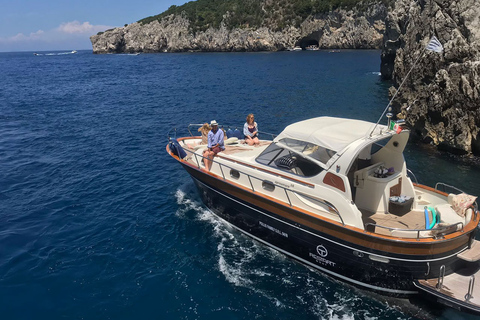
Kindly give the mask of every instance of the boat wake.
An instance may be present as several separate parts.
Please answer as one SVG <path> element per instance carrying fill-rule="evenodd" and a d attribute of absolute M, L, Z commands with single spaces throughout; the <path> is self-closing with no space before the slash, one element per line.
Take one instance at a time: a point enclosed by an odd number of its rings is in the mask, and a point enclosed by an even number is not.
<path fill-rule="evenodd" d="M 212 238 L 217 239 L 217 251 L 216 268 L 233 286 L 247 290 L 252 297 L 256 297 L 265 303 L 269 303 L 282 313 L 292 315 L 309 313 L 320 319 L 354 319 L 359 317 L 363 319 L 379 319 L 377 315 L 381 314 L 383 318 L 408 319 L 409 317 L 399 311 L 398 305 L 380 302 L 374 297 L 362 294 L 359 290 L 334 280 L 288 258 L 282 254 L 244 235 L 230 224 L 219 218 L 204 206 L 199 200 L 191 196 L 196 194 L 194 184 L 187 184 L 177 190 L 175 194 L 178 206 L 176 215 L 181 218 L 192 218 L 198 221 L 208 223 L 212 228 Z"/>
<path fill-rule="evenodd" d="M 188 195 L 192 193 L 197 191 L 188 185 L 186 185 L 182 188 L 190 188 L 185 190 L 179 189 L 175 192 L 175 197 L 179 206 L 176 212 L 176 215 L 181 218 L 186 218 L 186 214 L 191 211 L 193 211 L 198 215 L 204 212 L 211 212 L 204 207 L 199 201 L 192 199 L 190 195 Z"/>

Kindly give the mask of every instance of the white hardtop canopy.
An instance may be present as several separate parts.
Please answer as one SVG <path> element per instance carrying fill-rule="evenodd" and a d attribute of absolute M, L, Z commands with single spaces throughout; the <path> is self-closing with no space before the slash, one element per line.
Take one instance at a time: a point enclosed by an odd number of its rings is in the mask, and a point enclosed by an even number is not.
<path fill-rule="evenodd" d="M 360 139 L 369 139 L 371 130 L 375 127 L 375 123 L 359 120 L 331 117 L 318 117 L 291 124 L 284 129 L 274 140 L 275 143 L 282 139 L 287 138 L 303 141 L 324 147 L 334 151 L 338 153 L 354 142 Z M 388 133 L 387 126 L 378 124 L 371 137 L 392 135 Z"/>

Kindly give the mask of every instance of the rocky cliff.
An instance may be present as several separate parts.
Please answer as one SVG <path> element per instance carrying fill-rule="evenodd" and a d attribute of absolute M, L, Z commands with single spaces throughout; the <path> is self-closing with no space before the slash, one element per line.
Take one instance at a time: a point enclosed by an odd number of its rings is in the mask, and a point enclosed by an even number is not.
<path fill-rule="evenodd" d="M 361 10 L 355 9 L 349 10 L 337 9 L 326 14 L 311 15 L 297 27 L 288 26 L 278 31 L 274 31 L 267 27 L 251 28 L 228 28 L 223 21 L 218 28 L 209 28 L 204 31 L 192 32 L 189 21 L 185 15 L 171 15 L 147 24 L 135 23 L 90 37 L 94 53 L 149 52 L 215 51 L 280 51 L 296 46 L 318 45 L 322 48 L 381 48 L 384 30 L 384 23 L 387 13 L 385 5 L 380 2 L 371 4 Z M 228 13 L 223 18 L 228 21 Z"/>
<path fill-rule="evenodd" d="M 414 133 L 424 141 L 430 142 L 451 152 L 466 155 L 480 155 L 480 95 L 480 7 L 477 0 L 397 0 L 394 10 L 388 13 L 382 56 L 381 72 L 384 78 L 392 78 L 396 89 L 403 80 L 406 80 L 393 103 L 394 111 L 412 127 Z M 444 46 L 444 51 L 440 53 L 426 51 L 425 48 L 434 34 Z M 413 65 L 412 73 L 406 75 Z M 395 88 L 391 88 L 391 93 L 395 93 Z"/>

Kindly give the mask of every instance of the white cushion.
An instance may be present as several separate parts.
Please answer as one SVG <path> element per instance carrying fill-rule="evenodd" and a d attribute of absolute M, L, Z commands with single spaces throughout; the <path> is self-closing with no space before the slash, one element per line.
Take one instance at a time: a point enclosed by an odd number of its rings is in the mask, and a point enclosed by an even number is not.
<path fill-rule="evenodd" d="M 240 140 L 236 137 L 233 137 L 226 139 L 224 142 L 225 145 L 228 145 L 238 143 L 238 140 Z"/>
<path fill-rule="evenodd" d="M 436 213 L 437 212 L 440 216 L 440 221 L 447 224 L 454 224 L 460 222 L 465 223 L 465 218 L 460 216 L 455 212 L 450 204 L 446 203 L 447 204 L 443 204 L 435 206 Z"/>

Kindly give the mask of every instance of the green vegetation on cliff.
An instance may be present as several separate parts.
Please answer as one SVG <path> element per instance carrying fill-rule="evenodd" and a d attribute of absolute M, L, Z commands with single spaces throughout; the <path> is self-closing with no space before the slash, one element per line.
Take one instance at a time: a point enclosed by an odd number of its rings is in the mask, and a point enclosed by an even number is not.
<path fill-rule="evenodd" d="M 309 15 L 313 15 L 325 13 L 340 7 L 348 9 L 358 5 L 366 4 L 374 2 L 384 3 L 388 5 L 394 2 L 394 0 L 284 0 L 199 0 L 192 1 L 180 6 L 173 5 L 166 11 L 158 15 L 151 16 L 138 21 L 142 24 L 147 24 L 156 20 L 160 21 L 161 19 L 170 15 L 178 15 L 185 14 L 186 18 L 190 21 L 190 26 L 193 32 L 203 31 L 211 27 L 218 28 L 223 20 L 226 27 L 230 29 L 235 28 L 255 28 L 266 26 L 274 30 L 279 30 L 290 25 L 298 27 Z"/>

